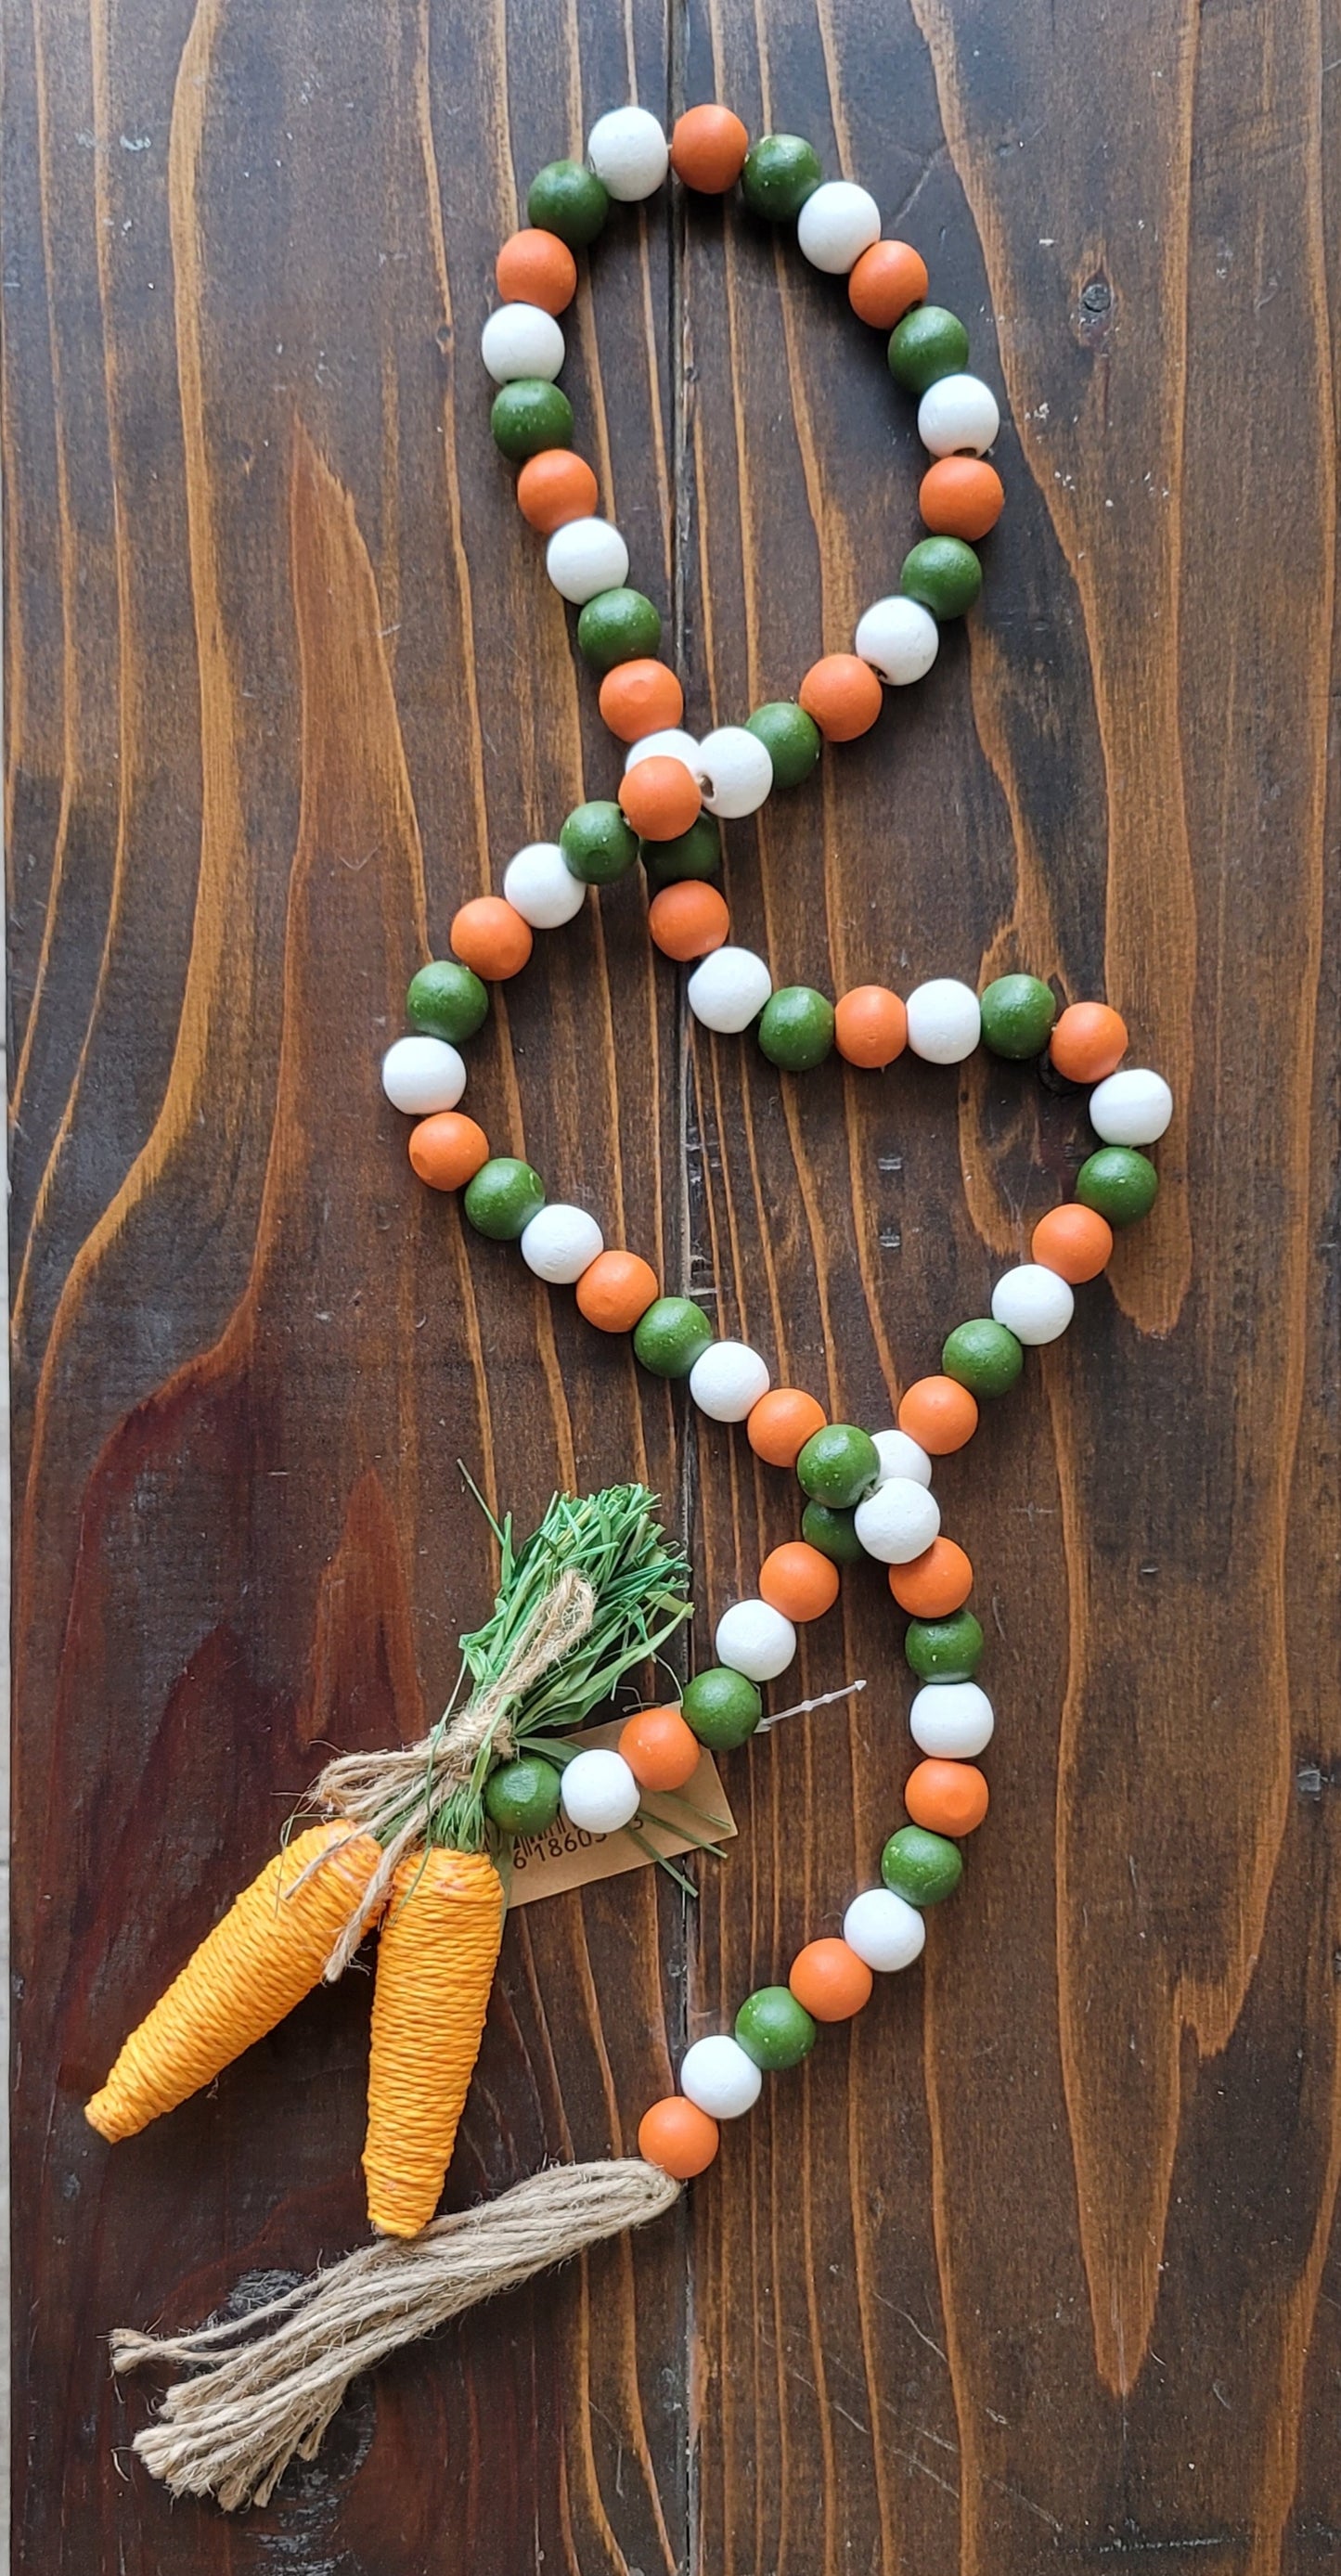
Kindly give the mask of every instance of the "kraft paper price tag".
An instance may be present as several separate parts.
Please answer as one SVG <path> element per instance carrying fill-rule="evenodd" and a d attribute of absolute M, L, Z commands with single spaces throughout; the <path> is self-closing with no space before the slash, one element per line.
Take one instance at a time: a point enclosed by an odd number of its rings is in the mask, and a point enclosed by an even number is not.
<path fill-rule="evenodd" d="M 572 1826 L 561 1814 L 544 1834 L 514 1839 L 507 1901 L 511 1908 L 650 1865 L 656 1857 L 674 1858 L 705 1842 L 721 1843 L 735 1836 L 737 1831 L 713 1758 L 705 1749 L 689 1782 L 675 1794 L 649 1792 L 642 1821 L 635 1824 L 639 1840 L 628 1829 L 603 1837 Z M 623 1719 L 582 1733 L 583 1749 L 616 1747 Z"/>

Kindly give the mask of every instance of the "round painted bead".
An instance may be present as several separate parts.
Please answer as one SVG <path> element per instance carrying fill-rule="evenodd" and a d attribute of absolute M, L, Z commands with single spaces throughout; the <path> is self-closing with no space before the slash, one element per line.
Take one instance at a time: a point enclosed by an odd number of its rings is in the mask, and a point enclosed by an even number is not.
<path fill-rule="evenodd" d="M 534 454 L 522 465 L 515 489 L 516 503 L 529 526 L 547 536 L 567 521 L 591 516 L 595 512 L 599 488 L 591 467 L 569 449 L 561 447 Z"/>
<path fill-rule="evenodd" d="M 993 1320 L 1007 1328 L 1026 1347 L 1039 1347 L 1056 1340 L 1068 1328 L 1074 1313 L 1074 1293 L 1069 1283 L 1050 1267 L 1025 1262 L 1002 1275 L 993 1289 L 991 1304 Z"/>
<path fill-rule="evenodd" d="M 904 1803 L 911 1821 L 956 1840 L 976 1830 L 986 1816 L 990 1802 L 988 1784 L 982 1772 L 971 1764 L 929 1757 L 918 1764 L 904 1783 Z"/>
<path fill-rule="evenodd" d="M 486 985 L 472 970 L 455 959 L 433 960 L 418 971 L 407 988 L 406 1016 L 415 1032 L 458 1044 L 472 1038 L 488 1016 L 489 999 Z"/>
<path fill-rule="evenodd" d="M 561 1795 L 561 1776 L 553 1763 L 528 1755 L 503 1764 L 490 1774 L 483 1797 L 489 1819 L 502 1830 L 513 1835 L 542 1834 L 558 1815 Z"/>
<path fill-rule="evenodd" d="M 1159 1189 L 1159 1174 L 1147 1157 L 1133 1149 L 1113 1145 L 1100 1148 L 1081 1165 L 1076 1182 L 1076 1194 L 1081 1203 L 1103 1216 L 1113 1228 L 1122 1228 L 1144 1217 L 1153 1205 Z"/>
<path fill-rule="evenodd" d="M 979 458 L 959 456 L 940 459 L 927 469 L 919 488 L 919 509 L 929 533 L 956 536 L 975 544 L 993 529 L 1004 507 L 1005 494 L 1001 479 L 994 467 Z"/>
<path fill-rule="evenodd" d="M 522 970 L 532 954 L 534 942 L 531 927 L 503 897 L 479 895 L 459 907 L 452 920 L 450 934 L 456 957 L 485 981 L 506 981 Z"/>
<path fill-rule="evenodd" d="M 641 840 L 674 840 L 691 828 L 701 809 L 701 791 L 689 766 L 681 758 L 660 754 L 628 765 L 618 791 L 618 803 Z"/>
<path fill-rule="evenodd" d="M 685 185 L 700 193 L 721 195 L 737 183 L 749 148 L 747 129 L 731 111 L 712 102 L 688 110 L 677 119 L 671 138 L 671 164 Z"/>
<path fill-rule="evenodd" d="M 853 183 L 839 180 L 820 184 L 807 198 L 800 211 L 797 224 L 798 245 L 809 262 L 824 274 L 847 276 L 860 256 L 880 238 L 881 220 L 879 207 L 868 191 Z"/>
<path fill-rule="evenodd" d="M 817 2035 L 816 2021 L 786 1986 L 771 1986 L 757 1990 L 747 1997 L 737 2012 L 734 2028 L 737 2042 L 763 2071 L 784 2071 L 800 2063 L 813 2049 Z"/>
<path fill-rule="evenodd" d="M 880 240 L 865 251 L 850 273 L 848 291 L 853 310 L 863 322 L 888 334 L 910 308 L 924 299 L 928 284 L 927 268 L 920 255 L 909 245 L 897 240 Z"/>
<path fill-rule="evenodd" d="M 700 746 L 697 739 L 682 728 L 667 726 L 650 731 L 634 740 L 626 754 L 624 765 L 625 775 L 648 758 L 670 758 L 681 761 L 696 777 L 701 767 Z"/>
<path fill-rule="evenodd" d="M 612 1248 L 601 1253 L 576 1283 L 576 1303 L 580 1312 L 595 1328 L 610 1333 L 631 1331 L 659 1294 L 657 1275 L 648 1262 L 628 1250 Z"/>
<path fill-rule="evenodd" d="M 859 738 L 877 722 L 883 705 L 881 681 L 871 665 L 855 654 L 835 653 L 822 655 L 803 675 L 798 692 L 799 701 L 827 741 L 845 743 Z"/>
<path fill-rule="evenodd" d="M 635 1713 L 621 1729 L 617 1748 L 630 1766 L 641 1787 L 663 1793 L 673 1792 L 686 1785 L 701 1762 L 700 1747 L 677 1707 L 664 1705 Z"/>
<path fill-rule="evenodd" d="M 816 723 L 797 702 L 776 700 L 759 707 L 747 720 L 746 729 L 763 743 L 771 760 L 773 785 L 784 790 L 798 785 L 811 774 L 820 756 L 822 737 Z"/>
<path fill-rule="evenodd" d="M 981 565 L 973 548 L 955 537 L 930 537 L 920 540 L 905 557 L 900 576 L 905 593 L 922 604 L 941 622 L 964 615 L 979 596 L 982 580 Z"/>
<path fill-rule="evenodd" d="M 980 456 L 994 444 L 1000 428 L 999 407 L 989 387 L 971 374 L 959 373 L 937 379 L 922 396 L 918 411 L 918 435 L 932 456 L 943 458 L 965 453 Z"/>
<path fill-rule="evenodd" d="M 493 401 L 490 417 L 491 433 L 503 456 L 520 463 L 547 450 L 566 448 L 571 444 L 573 429 L 572 407 L 560 387 L 546 380 L 533 378 L 513 381 L 500 388 Z"/>
<path fill-rule="evenodd" d="M 652 892 L 687 879 L 708 880 L 719 874 L 722 862 L 720 829 L 712 818 L 700 815 L 686 832 L 667 842 L 640 842 L 640 854 Z"/>
<path fill-rule="evenodd" d="M 840 1510 L 854 1507 L 876 1486 L 880 1473 L 879 1453 L 869 1434 L 855 1425 L 837 1423 L 825 1425 L 806 1441 L 796 1461 L 796 1475 L 809 1499 Z"/>
<path fill-rule="evenodd" d="M 730 1423 L 744 1421 L 757 1401 L 769 1390 L 771 1372 L 760 1354 L 747 1344 L 736 1340 L 713 1341 L 695 1362 L 688 1384 L 693 1401 L 710 1419 Z"/>
<path fill-rule="evenodd" d="M 951 978 L 936 978 L 916 987 L 906 1000 L 908 1044 L 913 1053 L 927 1061 L 943 1065 L 960 1063 L 975 1050 L 981 1033 L 981 1014 L 977 996 L 968 985 Z"/>
<path fill-rule="evenodd" d="M 732 2036 L 717 2033 L 695 2042 L 687 2051 L 680 2069 L 680 2088 L 688 2100 L 715 2121 L 741 2117 L 755 2106 L 762 2088 L 761 2069 Z"/>
<path fill-rule="evenodd" d="M 490 1147 L 485 1133 L 474 1120 L 456 1110 L 432 1114 L 416 1123 L 408 1140 L 408 1157 L 417 1176 L 428 1186 L 448 1192 L 462 1188 L 489 1159 Z"/>
<path fill-rule="evenodd" d="M 980 1001 L 983 1043 L 994 1053 L 1008 1060 L 1025 1061 L 1042 1053 L 1047 1046 L 1057 1014 L 1057 1002 L 1049 986 L 1039 978 L 1026 974 L 1009 974 L 987 984 Z"/>
<path fill-rule="evenodd" d="M 923 1682 L 955 1683 L 973 1680 L 985 1644 L 980 1624 L 970 1611 L 962 1609 L 951 1616 L 935 1620 L 911 1619 L 904 1639 L 905 1655 L 910 1668 Z"/>
<path fill-rule="evenodd" d="M 486 370 L 498 385 L 505 385 L 524 378 L 552 382 L 564 364 L 565 340 L 559 323 L 548 311 L 527 303 L 507 303 L 490 315 L 481 335 L 481 353 Z"/>
<path fill-rule="evenodd" d="M 564 863 L 574 877 L 586 884 L 604 884 L 616 881 L 632 865 L 637 856 L 638 839 L 617 803 L 612 800 L 593 800 L 571 811 L 560 828 L 560 847 Z"/>
<path fill-rule="evenodd" d="M 838 1570 L 831 1559 L 802 1540 L 788 1542 L 768 1552 L 759 1570 L 759 1596 L 797 1625 L 825 1616 L 839 1597 L 840 1581 Z"/>
<path fill-rule="evenodd" d="M 502 886 L 506 900 L 533 928 L 554 929 L 574 918 L 586 900 L 586 884 L 570 870 L 558 843 L 534 843 L 517 852 L 507 865 Z"/>
<path fill-rule="evenodd" d="M 932 1479 L 932 1459 L 917 1441 L 901 1429 L 891 1428 L 872 1435 L 880 1464 L 880 1482 L 898 1477 L 910 1480 L 929 1490 Z"/>
<path fill-rule="evenodd" d="M 1094 1130 L 1107 1144 L 1128 1147 L 1144 1146 L 1159 1140 L 1167 1130 L 1172 1115 L 1173 1099 L 1170 1087 L 1158 1073 L 1145 1068 L 1129 1068 L 1116 1072 L 1098 1084 L 1090 1096 L 1087 1112 Z"/>
<path fill-rule="evenodd" d="M 716 1666 L 697 1673 L 685 1688 L 680 1711 L 699 1742 L 713 1751 L 736 1750 L 756 1731 L 763 1711 L 759 1690 L 745 1675 L 735 1670 Z"/>
<path fill-rule="evenodd" d="M 799 986 L 776 989 L 766 1004 L 759 1023 L 758 1037 L 761 1050 L 770 1062 L 782 1069 L 798 1071 L 813 1069 L 832 1051 L 835 1019 L 833 1005 L 816 989 Z"/>
<path fill-rule="evenodd" d="M 897 1604 L 911 1615 L 930 1618 L 947 1616 L 966 1602 L 973 1587 L 973 1568 L 966 1552 L 953 1541 L 940 1536 L 924 1554 L 903 1567 L 890 1568 L 888 1579 L 891 1593 Z"/>
<path fill-rule="evenodd" d="M 520 1238 L 521 1257 L 536 1276 L 551 1284 L 574 1284 L 605 1248 L 602 1230 L 590 1213 L 572 1204 L 549 1203 L 528 1223 Z"/>
<path fill-rule="evenodd" d="M 1113 1248 L 1113 1230 L 1104 1217 L 1075 1200 L 1047 1211 L 1034 1227 L 1030 1247 L 1032 1259 L 1057 1271 L 1074 1286 L 1096 1278 L 1110 1259 Z"/>
<path fill-rule="evenodd" d="M 382 1082 L 385 1095 L 396 1109 L 417 1117 L 455 1108 L 466 1088 L 466 1066 L 456 1047 L 435 1036 L 417 1035 L 400 1038 L 388 1050 L 382 1061 Z"/>
<path fill-rule="evenodd" d="M 976 1398 L 996 1397 L 1008 1391 L 1020 1374 L 1023 1364 L 1023 1349 L 1016 1336 L 995 1320 L 977 1318 L 966 1321 L 951 1332 L 942 1348 L 942 1372 L 969 1390 Z"/>
<path fill-rule="evenodd" d="M 598 695 L 599 712 L 606 725 L 624 743 L 635 743 L 658 728 L 678 727 L 683 712 L 683 690 L 676 674 L 665 664 L 653 658 L 644 658 L 616 666 L 602 681 Z"/>
<path fill-rule="evenodd" d="M 1066 1079 L 1082 1084 L 1097 1084 L 1118 1069 L 1128 1042 L 1128 1030 L 1122 1016 L 1106 1003 L 1082 1002 L 1068 1005 L 1056 1023 L 1050 1049 L 1053 1065 Z"/>
<path fill-rule="evenodd" d="M 754 953 L 736 946 L 724 946 L 705 959 L 688 980 L 687 997 L 695 1017 L 708 1028 L 723 1033 L 740 1033 L 760 1014 L 773 988 L 767 964 Z"/>
<path fill-rule="evenodd" d="M 942 1901 L 956 1891 L 963 1874 L 963 1858 L 955 1842 L 914 1825 L 903 1827 L 888 1840 L 881 1857 L 881 1872 L 887 1888 L 918 1908 L 925 1908 Z"/>
<path fill-rule="evenodd" d="M 681 963 L 692 963 L 724 946 L 729 935 L 730 917 L 726 903 L 716 888 L 692 877 L 662 886 L 652 899 L 648 913 L 648 929 L 654 943 L 663 953 Z"/>
<path fill-rule="evenodd" d="M 920 680 L 935 662 L 939 644 L 937 621 L 919 601 L 908 596 L 892 595 L 873 603 L 860 617 L 854 639 L 855 652 L 890 685 L 903 686 Z"/>
<path fill-rule="evenodd" d="M 476 1230 L 495 1241 L 517 1240 L 545 1204 L 544 1186 L 534 1168 L 517 1157 L 493 1157 L 480 1168 L 466 1188 L 463 1203 L 467 1217 Z"/>
<path fill-rule="evenodd" d="M 807 1944 L 795 1957 L 788 1978 L 790 1989 L 815 2020 L 828 2024 L 851 2018 L 869 2001 L 873 1984 L 871 1971 L 845 1941 L 827 1936 Z"/>
<path fill-rule="evenodd" d="M 994 1713 L 990 1701 L 975 1680 L 928 1684 L 916 1693 L 909 1714 L 909 1728 L 921 1752 L 938 1758 L 973 1759 L 984 1750 L 994 1731 Z"/>
<path fill-rule="evenodd" d="M 683 2182 L 694 2178 L 706 2170 L 718 2153 L 719 2133 L 716 2121 L 682 2096 L 669 2096 L 649 2107 L 636 2131 L 639 2157 Z"/>
<path fill-rule="evenodd" d="M 840 1055 L 850 1064 L 865 1069 L 883 1069 L 903 1052 L 907 1042 L 907 1012 L 902 999 L 887 988 L 869 985 L 858 987 L 841 996 L 835 1007 L 835 1041 Z"/>
<path fill-rule="evenodd" d="M 933 1375 L 914 1382 L 899 1401 L 898 1418 L 899 1428 L 929 1456 L 947 1456 L 964 1447 L 978 1427 L 979 1416 L 977 1402 L 967 1389 L 944 1375 Z"/>
<path fill-rule="evenodd" d="M 606 113 L 593 125 L 587 140 L 587 161 L 611 199 L 625 203 L 639 202 L 651 196 L 665 181 L 669 164 L 669 147 L 663 129 L 654 115 L 639 106 L 629 105 Z"/>
<path fill-rule="evenodd" d="M 969 353 L 968 335 L 961 321 L 946 309 L 922 303 L 906 314 L 893 331 L 888 344 L 888 362 L 892 375 L 905 390 L 920 396 L 939 379 L 962 372 Z"/>
<path fill-rule="evenodd" d="M 780 1387 L 762 1398 L 747 1420 L 747 1439 L 758 1456 L 771 1465 L 793 1467 L 805 1440 L 825 1422 L 824 1410 L 815 1398 L 797 1387 Z"/>
<path fill-rule="evenodd" d="M 743 199 L 751 212 L 771 221 L 790 221 L 798 216 L 804 203 L 822 184 L 822 168 L 812 146 L 802 138 L 788 134 L 771 134 L 761 137 L 746 156 L 741 178 Z"/>
<path fill-rule="evenodd" d="M 923 1915 L 903 1897 L 884 1887 L 861 1892 L 849 1906 L 843 1920 L 842 1937 L 863 1962 L 877 1973 L 891 1973 L 907 1967 L 922 1953 L 927 1935 Z"/>
<path fill-rule="evenodd" d="M 650 599 L 633 588 L 614 587 L 589 599 L 580 611 L 577 629 L 578 647 L 589 666 L 603 676 L 622 662 L 656 656 L 661 640 L 661 617 Z"/>
<path fill-rule="evenodd" d="M 573 251 L 589 245 L 601 231 L 608 213 L 608 192 L 598 176 L 577 162 L 567 158 L 544 167 L 532 181 L 527 200 L 528 223 L 553 233 Z"/>
<path fill-rule="evenodd" d="M 714 1644 L 720 1663 L 756 1684 L 773 1680 L 790 1665 L 796 1653 L 796 1631 L 792 1622 L 760 1598 L 754 1596 L 728 1606 L 717 1623 Z"/>
<path fill-rule="evenodd" d="M 882 1482 L 855 1507 L 855 1531 L 864 1552 L 886 1565 L 907 1563 L 925 1552 L 939 1532 L 941 1511 L 929 1489 L 908 1477 L 892 1477 Z"/>
<path fill-rule="evenodd" d="M 565 600 L 580 607 L 604 591 L 618 588 L 626 582 L 629 566 L 628 546 L 616 527 L 598 517 L 570 520 L 553 532 L 546 549 L 546 570 L 551 583 Z"/>
<path fill-rule="evenodd" d="M 613 1748 L 594 1748 L 578 1752 L 563 1769 L 560 1798 L 565 1815 L 577 1828 L 596 1834 L 616 1833 L 633 1820 L 641 1801 L 640 1787 L 629 1765 Z"/>
<path fill-rule="evenodd" d="M 576 264 L 569 247 L 554 234 L 537 228 L 515 232 L 501 246 L 495 262 L 495 279 L 499 294 L 506 303 L 526 303 L 557 317 L 570 303 L 578 285 Z"/>
<path fill-rule="evenodd" d="M 694 1366 L 713 1339 L 712 1327 L 702 1310 L 685 1297 L 667 1296 L 655 1299 L 638 1320 L 633 1334 L 635 1356 L 651 1374 L 673 1379 L 688 1377 Z"/>
<path fill-rule="evenodd" d="M 766 744 L 745 726 L 724 726 L 704 737 L 698 748 L 699 770 L 705 781 L 704 803 L 709 811 L 725 819 L 740 818 L 756 811 L 765 801 L 773 785 L 773 765 Z"/>
<path fill-rule="evenodd" d="M 860 1562 L 864 1552 L 855 1530 L 854 1510 L 839 1508 L 811 1500 L 803 1510 L 802 1539 L 839 1566 Z"/>

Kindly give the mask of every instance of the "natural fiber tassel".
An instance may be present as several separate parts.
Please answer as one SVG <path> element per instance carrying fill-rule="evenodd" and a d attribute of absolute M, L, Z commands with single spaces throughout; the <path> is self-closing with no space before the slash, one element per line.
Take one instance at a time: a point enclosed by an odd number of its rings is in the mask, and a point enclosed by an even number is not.
<path fill-rule="evenodd" d="M 386 2242 L 361 2249 L 251 2313 L 178 2337 L 154 2337 L 119 2329 L 111 2338 L 113 2366 L 120 2373 L 153 2363 L 178 2364 L 197 2373 L 170 2389 L 159 2417 L 136 2435 L 133 2449 L 174 2494 L 213 2494 L 225 2509 L 266 2502 L 290 2460 L 313 2458 L 352 2378 L 463 2311 L 606 2238 L 647 2222 L 671 2208 L 683 2187 L 660 2169 L 633 2158 L 554 2168 L 527 2179 L 491 2203 L 438 2219 L 410 2243 Z"/>

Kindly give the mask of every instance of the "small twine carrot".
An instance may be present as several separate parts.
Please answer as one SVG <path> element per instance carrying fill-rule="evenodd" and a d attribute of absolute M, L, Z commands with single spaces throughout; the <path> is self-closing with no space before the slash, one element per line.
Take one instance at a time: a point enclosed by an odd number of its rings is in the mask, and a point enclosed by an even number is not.
<path fill-rule="evenodd" d="M 322 1977 L 329 1953 L 353 1908 L 366 1929 L 382 1900 L 367 1902 L 382 1855 L 376 1840 L 337 1818 L 295 1836 L 241 1894 L 123 2047 L 105 2084 L 86 2106 L 86 2119 L 109 2141 L 129 2137 L 209 2083 L 244 2050 L 273 2029 Z"/>
<path fill-rule="evenodd" d="M 363 2157 L 371 2223 L 383 2236 L 415 2237 L 432 2217 L 441 2193 L 480 2044 L 502 1936 L 505 1891 L 490 1857 L 436 1846 L 401 1861 L 379 1941 L 371 2033 L 367 2133 Z"/>

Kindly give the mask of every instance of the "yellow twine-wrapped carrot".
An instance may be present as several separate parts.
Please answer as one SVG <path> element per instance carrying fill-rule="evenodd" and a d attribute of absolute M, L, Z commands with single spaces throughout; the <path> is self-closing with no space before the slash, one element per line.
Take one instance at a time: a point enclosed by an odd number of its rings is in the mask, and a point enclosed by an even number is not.
<path fill-rule="evenodd" d="M 397 1870 L 379 1944 L 371 2034 L 367 2133 L 363 2158 L 371 2223 L 383 2235 L 412 2238 L 431 2220 L 439 2198 L 479 2048 L 501 1941 L 505 1893 L 489 1856 L 435 1847 L 405 1859 Z"/>

